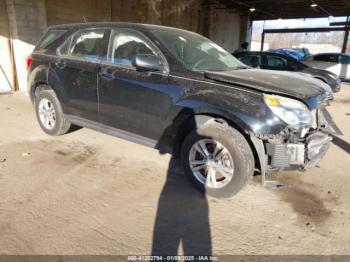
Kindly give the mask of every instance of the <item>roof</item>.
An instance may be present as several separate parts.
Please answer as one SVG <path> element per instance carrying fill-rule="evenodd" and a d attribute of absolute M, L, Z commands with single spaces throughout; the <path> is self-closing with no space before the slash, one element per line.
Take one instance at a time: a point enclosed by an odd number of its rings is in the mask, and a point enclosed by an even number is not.
<path fill-rule="evenodd" d="M 126 22 L 88 22 L 86 23 L 78 23 L 66 24 L 50 26 L 49 29 L 62 29 L 81 28 L 102 27 L 122 27 L 127 28 L 155 30 L 155 29 L 162 30 L 172 30 L 187 31 L 182 29 L 177 28 L 158 25 L 152 24 L 132 23 Z"/>
<path fill-rule="evenodd" d="M 350 56 L 349 54 L 337 52 L 329 52 L 325 53 L 319 53 L 311 55 L 310 57 L 312 57 L 320 55 L 341 55 Z"/>
<path fill-rule="evenodd" d="M 211 2 L 213 3 L 224 5 L 226 8 L 239 10 L 242 13 L 250 14 L 253 20 L 265 20 L 283 18 L 283 19 L 294 18 L 314 18 L 318 17 L 341 16 L 346 16 L 350 15 L 350 0 L 278 0 L 234 0 L 236 1 L 228 0 L 218 0 Z M 254 12 L 249 11 L 250 8 L 255 8 Z M 311 4 L 318 5 L 311 8 Z"/>

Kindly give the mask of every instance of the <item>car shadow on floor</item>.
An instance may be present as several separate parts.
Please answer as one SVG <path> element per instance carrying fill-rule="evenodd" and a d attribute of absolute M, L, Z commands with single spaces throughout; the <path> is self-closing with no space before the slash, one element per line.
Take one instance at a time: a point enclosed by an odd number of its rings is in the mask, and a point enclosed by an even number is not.
<path fill-rule="evenodd" d="M 179 158 L 173 157 L 169 162 L 166 181 L 162 190 L 158 201 L 158 205 L 153 234 L 152 255 L 178 255 L 181 244 L 184 255 L 198 255 L 203 256 L 212 254 L 211 233 L 209 219 L 208 201 L 205 195 L 194 187 L 187 179 Z M 183 117 L 185 114 L 186 124 L 179 129 L 185 135 L 191 130 L 197 130 L 198 126 L 196 120 L 192 117 L 187 117 L 194 115 L 194 111 L 190 110 L 180 112 L 177 117 Z M 173 130 L 177 122 L 175 118 L 170 126 L 166 128 L 157 143 L 161 145 L 164 138 L 168 136 L 169 130 Z"/>
<path fill-rule="evenodd" d="M 152 251 L 152 255 L 177 255 L 180 244 L 182 245 L 184 255 L 211 255 L 212 250 L 211 237 L 209 218 L 208 203 L 206 197 L 198 191 L 185 179 L 184 175 L 179 167 L 178 159 L 172 158 L 169 164 L 167 179 L 163 188 L 159 199 L 157 212 L 154 229 Z"/>
<path fill-rule="evenodd" d="M 346 141 L 336 136 L 333 136 L 333 141 L 332 139 L 333 144 L 334 144 L 346 152 L 346 153 L 350 154 L 350 144 Z"/>

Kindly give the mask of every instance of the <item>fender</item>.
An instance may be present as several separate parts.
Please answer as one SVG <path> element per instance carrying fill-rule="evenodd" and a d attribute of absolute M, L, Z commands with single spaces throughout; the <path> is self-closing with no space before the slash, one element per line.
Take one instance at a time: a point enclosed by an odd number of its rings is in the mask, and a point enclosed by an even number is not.
<path fill-rule="evenodd" d="M 179 146 L 186 135 L 191 131 L 203 125 L 211 119 L 213 119 L 218 122 L 225 122 L 239 131 L 248 138 L 252 135 L 269 134 L 278 134 L 287 126 L 277 118 L 266 108 L 266 113 L 262 114 L 258 117 L 254 114 L 252 109 L 250 112 L 245 112 L 236 107 L 232 106 L 226 110 L 215 105 L 203 101 L 197 100 L 187 99 L 178 102 L 166 122 L 167 123 L 161 138 L 158 139 L 159 143 L 170 147 L 174 153 L 178 152 Z M 262 105 L 260 105 L 255 108 L 260 111 L 265 110 Z"/>
<path fill-rule="evenodd" d="M 320 80 L 325 83 L 327 84 L 327 83 L 326 79 L 321 76 L 314 76 L 314 78 Z"/>
<path fill-rule="evenodd" d="M 28 88 L 31 102 L 32 102 L 33 105 L 35 102 L 35 92 L 36 88 L 40 85 L 48 85 L 48 75 L 49 69 L 47 65 L 38 65 L 40 66 L 36 66 L 31 72 L 28 79 Z"/>

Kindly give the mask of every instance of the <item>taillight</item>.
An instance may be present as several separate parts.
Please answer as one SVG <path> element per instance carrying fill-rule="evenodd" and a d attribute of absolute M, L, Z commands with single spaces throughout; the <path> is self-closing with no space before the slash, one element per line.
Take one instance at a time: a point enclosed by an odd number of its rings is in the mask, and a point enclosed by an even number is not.
<path fill-rule="evenodd" d="M 28 56 L 26 60 L 27 70 L 29 70 L 32 64 L 32 57 L 30 56 Z"/>

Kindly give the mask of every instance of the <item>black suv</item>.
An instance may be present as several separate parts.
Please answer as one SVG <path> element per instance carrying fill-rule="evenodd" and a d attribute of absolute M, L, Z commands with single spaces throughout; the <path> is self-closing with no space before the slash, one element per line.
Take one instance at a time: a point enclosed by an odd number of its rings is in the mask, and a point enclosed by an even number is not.
<path fill-rule="evenodd" d="M 153 25 L 122 23 L 85 23 L 50 27 L 38 44 L 28 62 L 30 96 L 35 108 L 39 124 L 44 131 L 51 135 L 61 135 L 69 131 L 71 124 L 90 128 L 159 149 L 180 157 L 184 171 L 196 186 L 210 195 L 226 197 L 233 195 L 249 182 L 255 170 L 260 170 L 262 174 L 283 169 L 304 169 L 315 165 L 325 153 L 331 141 L 321 109 L 328 104 L 329 95 L 326 84 L 312 78 L 285 72 L 262 70 L 249 68 L 213 42 L 197 34 L 183 30 Z"/>

